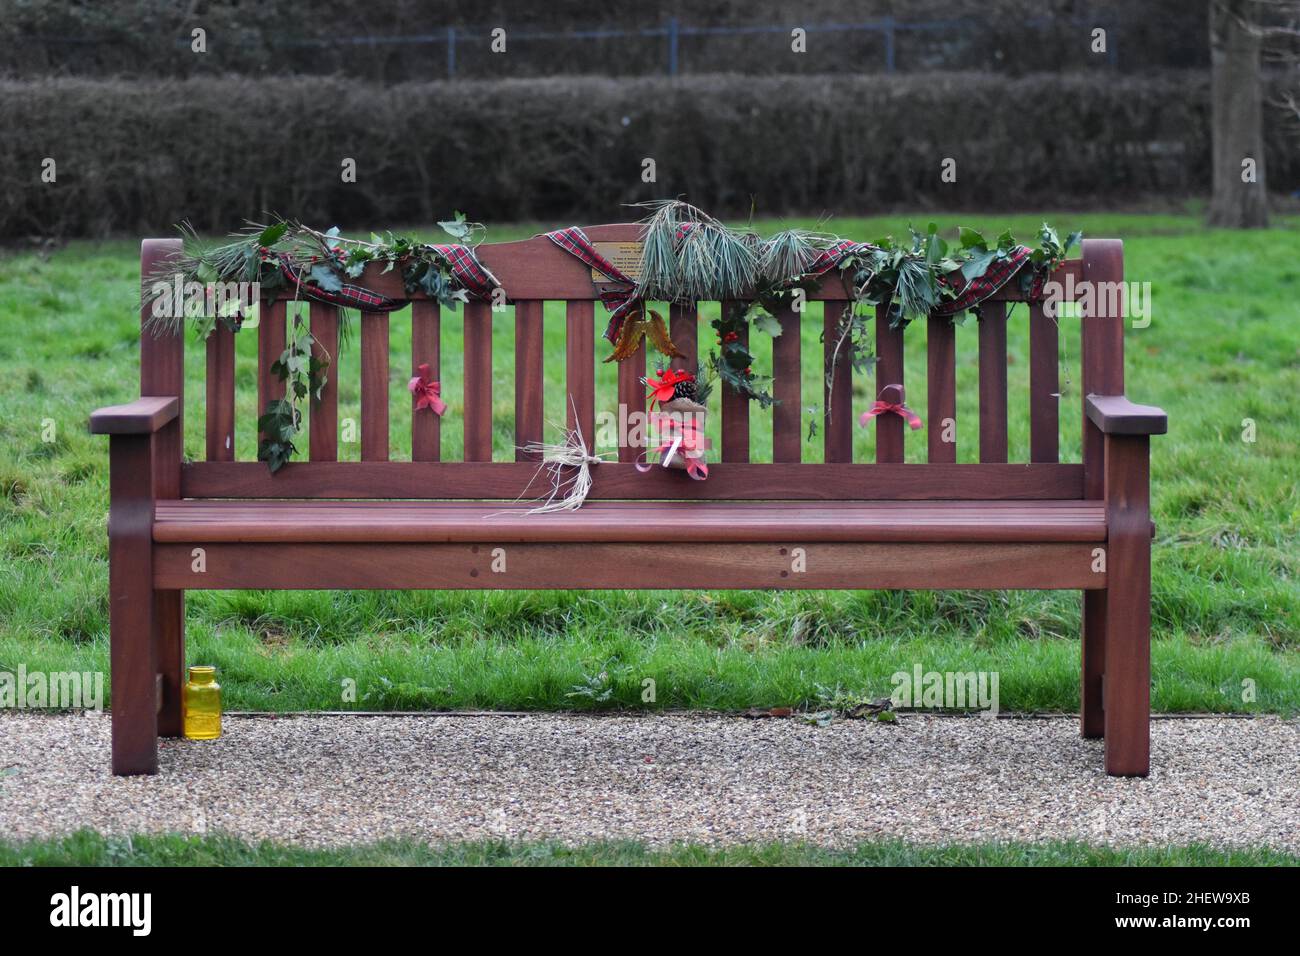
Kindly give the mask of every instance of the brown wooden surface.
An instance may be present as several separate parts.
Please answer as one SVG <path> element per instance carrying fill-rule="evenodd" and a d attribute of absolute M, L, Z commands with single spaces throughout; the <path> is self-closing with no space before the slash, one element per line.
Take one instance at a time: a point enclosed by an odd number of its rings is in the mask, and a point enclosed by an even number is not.
<path fill-rule="evenodd" d="M 411 377 L 418 375 L 418 366 L 428 364 L 432 381 L 441 381 L 440 360 L 440 308 L 438 302 L 425 301 L 412 303 L 412 354 Z M 412 460 L 417 461 L 437 461 L 440 457 L 440 416 L 427 409 L 418 411 L 414 409 L 415 399 L 413 395 L 411 400 L 412 410 Z"/>
<path fill-rule="evenodd" d="M 1149 768 L 1150 658 L 1150 599 L 1149 439 L 1144 435 L 1111 436 L 1105 440 L 1105 505 L 1108 530 L 1104 649 L 1104 719 L 1106 771 L 1113 775 L 1147 775 Z"/>
<path fill-rule="evenodd" d="M 1123 321 L 1109 305 L 1107 296 L 1094 296 L 1091 307 L 1081 313 L 1081 394 L 1124 394 Z M 1083 686 L 1081 729 L 1085 737 L 1102 736 L 1106 722 L 1102 702 L 1102 675 L 1106 668 L 1106 643 L 1108 603 L 1104 592 L 1084 592 L 1081 631 L 1081 667 Z M 1092 284 L 1123 281 L 1123 247 L 1121 241 L 1084 239 L 1081 250 L 1080 281 Z M 1091 499 L 1102 499 L 1105 490 L 1104 455 L 1104 437 L 1082 409 L 1082 452 L 1084 467 L 1084 494 Z"/>
<path fill-rule="evenodd" d="M 171 335 L 156 335 L 145 327 L 146 314 L 142 309 L 140 396 L 174 396 L 178 402 L 176 418 L 160 429 L 153 441 L 152 468 L 153 495 L 173 498 L 179 494 L 180 466 L 183 458 L 184 414 L 184 346 L 186 334 L 183 330 Z M 162 705 L 157 714 L 157 729 L 163 736 L 174 737 L 182 733 L 182 705 L 181 690 L 185 659 L 184 636 L 184 597 L 179 591 L 161 591 L 152 593 L 153 651 L 156 668 L 162 675 Z M 180 239 L 144 240 L 141 249 L 141 280 L 162 272 L 183 249 Z"/>
<path fill-rule="evenodd" d="M 696 305 L 672 303 L 669 307 L 669 325 L 670 337 L 682 355 L 671 360 L 669 366 L 673 369 L 685 370 L 693 373 L 697 371 L 698 363 L 698 311 Z"/>
<path fill-rule="evenodd" d="M 139 399 L 125 405 L 109 406 L 98 409 L 91 413 L 89 429 L 92 434 L 152 434 L 179 417 L 180 403 L 176 397 L 153 396 Z"/>
<path fill-rule="evenodd" d="M 815 500 L 970 500 L 993 499 L 1018 500 L 1082 498 L 1084 473 L 1078 464 L 1029 465 L 831 464 L 711 463 L 708 481 L 693 481 L 675 470 L 657 469 L 642 475 L 631 464 L 608 462 L 593 470 L 592 499 Z M 182 497 L 199 498 L 515 499 L 526 492 L 529 498 L 542 491 L 533 463 L 390 462 L 288 463 L 272 476 L 261 462 L 195 462 L 182 468 Z"/>
<path fill-rule="evenodd" d="M 155 545 L 154 583 L 158 587 L 216 589 L 253 588 L 442 589 L 585 589 L 626 587 L 630 581 L 644 582 L 644 568 L 654 566 L 656 587 L 697 589 L 1024 588 L 1053 589 L 1096 588 L 1106 584 L 1089 570 L 1091 543 L 1023 544 L 810 544 L 784 539 L 774 543 L 726 544 L 681 549 L 672 562 L 664 562 L 662 545 L 641 543 L 503 544 L 211 544 L 207 550 L 207 572 L 194 574 L 186 545 Z M 803 547 L 806 572 L 792 570 L 797 547 Z M 493 561 L 505 560 L 505 572 L 493 572 Z"/>
<path fill-rule="evenodd" d="M 845 315 L 851 307 L 847 302 L 825 302 L 823 308 L 823 385 L 822 389 L 824 460 L 831 463 L 846 463 L 852 461 L 852 445 L 854 422 L 852 402 L 852 366 L 847 348 L 842 348 L 835 354 L 835 347 Z M 832 363 L 835 372 L 832 378 Z"/>
<path fill-rule="evenodd" d="M 1165 412 L 1158 407 L 1135 404 L 1122 395 L 1102 396 L 1104 395 L 1085 395 L 1085 415 L 1105 435 L 1141 435 L 1164 434 L 1167 430 L 1167 417 Z"/>
<path fill-rule="evenodd" d="M 887 306 L 878 306 L 876 310 L 875 329 L 877 359 L 874 380 L 875 395 L 871 399 L 898 400 L 899 396 L 896 390 L 885 391 L 887 386 L 895 385 L 904 386 L 904 330 L 890 327 Z M 874 418 L 876 433 L 876 459 L 878 463 L 898 463 L 904 461 L 904 439 L 907 429 L 905 419 L 895 414 L 883 414 Z"/>
<path fill-rule="evenodd" d="M 955 439 L 956 405 L 956 371 L 955 326 L 951 317 L 934 315 L 927 318 L 927 431 L 928 461 L 932 463 L 956 463 L 957 441 L 944 442 L 945 420 L 951 420 L 954 426 L 953 435 Z"/>
<path fill-rule="evenodd" d="M 589 450 L 595 448 L 595 382 L 594 373 L 595 361 L 594 340 L 595 330 L 594 303 L 585 299 L 566 303 L 566 428 L 578 427 Z"/>
<path fill-rule="evenodd" d="M 515 461 L 522 461 L 540 458 L 537 454 L 523 451 L 528 444 L 543 441 L 544 398 L 543 303 L 534 299 L 515 303 Z"/>
<path fill-rule="evenodd" d="M 741 392 L 725 384 L 719 384 L 721 411 L 721 459 L 727 462 L 749 462 L 750 416 L 750 399 Z M 731 316 L 736 310 L 745 308 L 743 303 L 732 301 L 724 301 L 720 305 L 724 315 Z M 737 333 L 741 345 L 747 346 L 749 342 L 749 324 L 745 322 Z"/>
<path fill-rule="evenodd" d="M 1008 455 L 1007 426 L 1007 361 L 1006 304 L 994 303 L 981 306 L 979 317 L 979 413 L 980 427 L 979 458 L 982 463 L 1006 462 Z"/>
<path fill-rule="evenodd" d="M 324 303 L 312 302 L 309 309 L 309 318 L 311 333 L 316 341 L 313 345 L 313 354 L 320 360 L 328 360 L 329 365 L 326 371 L 326 381 L 319 398 L 312 396 L 309 408 L 309 458 L 314 461 L 333 461 L 338 459 L 338 400 L 339 358 L 339 308 Z"/>
<path fill-rule="evenodd" d="M 156 689 L 160 663 L 152 559 L 151 527 L 153 519 L 152 457 L 158 450 L 152 435 L 115 435 L 110 441 L 109 588 L 110 650 L 112 716 L 112 771 L 118 775 L 156 773 L 159 724 Z"/>
<path fill-rule="evenodd" d="M 153 538 L 159 542 L 483 542 L 621 541 L 666 542 L 757 542 L 773 540 L 863 542 L 912 541 L 940 542 L 1065 541 L 1103 541 L 1107 535 L 1101 502 L 1077 501 L 867 502 L 796 503 L 776 502 L 590 502 L 578 511 L 528 515 L 525 510 L 490 503 L 315 501 L 164 501 L 158 504 Z"/>
<path fill-rule="evenodd" d="M 205 456 L 210 461 L 234 461 L 235 411 L 234 373 L 235 369 L 235 333 L 218 322 L 210 333 L 206 343 Z"/>
<path fill-rule="evenodd" d="M 1059 460 L 1059 331 L 1056 319 L 1045 314 L 1042 304 L 1032 304 L 1029 310 L 1030 368 L 1030 460 L 1034 462 L 1055 462 Z"/>
<path fill-rule="evenodd" d="M 492 460 L 493 435 L 492 408 L 492 314 L 489 306 L 484 302 L 471 301 L 463 306 L 464 322 L 464 458 L 466 462 L 487 462 Z"/>
<path fill-rule="evenodd" d="M 626 421 L 630 416 L 645 412 L 647 404 L 646 400 L 647 390 L 643 382 L 646 376 L 647 345 L 643 344 L 634 355 L 618 363 L 618 399 L 620 406 L 620 422 Z M 631 437 L 629 430 L 620 426 L 618 460 L 625 463 L 635 462 L 644 452 L 644 447 L 633 447 L 624 443 Z M 602 341 L 602 351 L 608 343 Z"/>
<path fill-rule="evenodd" d="M 801 461 L 802 445 L 801 363 L 801 315 L 788 308 L 777 309 L 776 315 L 783 333 L 773 339 L 773 394 L 777 402 L 772 408 L 773 434 L 773 461 L 779 463 L 797 463 Z"/>
<path fill-rule="evenodd" d="M 363 461 L 387 461 L 389 457 L 389 372 L 390 368 L 389 317 L 387 313 L 361 312 L 361 369 L 360 373 L 361 457 Z"/>

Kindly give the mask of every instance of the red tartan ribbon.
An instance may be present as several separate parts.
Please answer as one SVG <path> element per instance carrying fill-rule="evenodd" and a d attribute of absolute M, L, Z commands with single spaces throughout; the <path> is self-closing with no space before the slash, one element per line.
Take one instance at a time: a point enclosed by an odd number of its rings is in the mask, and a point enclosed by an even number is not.
<path fill-rule="evenodd" d="M 426 363 L 418 366 L 418 374 L 410 379 L 408 387 L 415 399 L 415 410 L 430 409 L 436 414 L 442 417 L 448 406 L 440 399 L 440 382 L 430 380 L 431 372 L 430 366 Z"/>
<path fill-rule="evenodd" d="M 603 336 L 612 342 L 617 340 L 622 323 L 627 314 L 634 310 L 639 299 L 637 284 L 629 277 L 600 254 L 580 227 L 569 227 L 544 234 L 555 244 L 610 280 L 611 286 L 601 289 L 600 294 L 601 300 L 610 313 L 609 322 Z"/>
<path fill-rule="evenodd" d="M 650 416 L 650 423 L 657 431 L 660 444 L 646 455 L 659 456 L 661 467 L 667 468 L 676 456 L 680 455 L 688 475 L 694 480 L 705 480 L 708 476 L 708 467 L 703 453 L 712 447 L 711 440 L 701 433 L 693 416 L 684 416 L 678 413 L 657 413 Z M 655 466 L 647 463 L 636 463 L 637 471 L 648 473 Z"/>
<path fill-rule="evenodd" d="M 943 303 L 933 311 L 939 315 L 953 315 L 974 307 L 1000 290 L 1029 260 L 1032 250 L 1022 245 L 1013 249 L 1005 259 L 995 259 L 983 275 L 972 280 L 961 286 L 956 298 Z M 1045 276 L 1036 273 L 1028 295 L 1030 301 L 1041 299 Z M 940 277 L 940 283 L 948 285 L 947 277 Z"/>
<path fill-rule="evenodd" d="M 872 406 L 860 416 L 860 423 L 863 427 L 867 426 L 871 419 L 882 414 L 890 413 L 899 415 L 908 423 L 912 430 L 919 430 L 922 426 L 922 421 L 911 408 L 905 404 L 904 387 L 900 384 L 891 384 L 883 387 L 879 393 L 882 397 L 891 389 L 896 389 L 898 393 L 898 402 L 888 402 L 879 397 Z"/>
<path fill-rule="evenodd" d="M 369 312 L 388 312 L 403 308 L 407 303 L 371 291 L 355 284 L 343 283 L 339 290 L 328 290 L 310 281 L 310 265 L 298 262 L 286 254 L 273 253 L 285 278 L 303 297 L 344 307 L 355 308 Z M 471 297 L 481 299 L 489 297 L 495 284 L 493 278 L 482 266 L 471 248 L 463 245 L 448 244 L 431 247 L 446 263 L 458 285 L 466 290 Z"/>

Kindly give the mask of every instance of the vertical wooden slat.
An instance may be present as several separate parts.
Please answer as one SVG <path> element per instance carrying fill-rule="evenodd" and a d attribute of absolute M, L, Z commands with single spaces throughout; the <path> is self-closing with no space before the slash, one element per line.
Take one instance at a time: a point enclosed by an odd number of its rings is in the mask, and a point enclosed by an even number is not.
<path fill-rule="evenodd" d="M 695 373 L 698 367 L 697 341 L 698 337 L 698 311 L 695 303 L 684 305 L 675 303 L 670 305 L 670 337 L 681 353 L 682 357 L 671 359 L 671 369 L 682 369 Z"/>
<path fill-rule="evenodd" d="M 436 301 L 416 300 L 411 303 L 412 315 L 412 376 L 417 375 L 420 364 L 428 364 L 432 381 L 440 381 L 440 307 Z M 412 398 L 412 460 L 417 461 L 437 461 L 440 457 L 440 417 L 429 410 L 415 411 Z"/>
<path fill-rule="evenodd" d="M 620 462 L 635 462 L 644 449 L 626 444 L 626 440 L 631 437 L 633 417 L 646 411 L 646 388 L 643 382 L 646 376 L 646 355 L 648 344 L 643 343 L 636 353 L 618 364 L 618 395 L 620 423 L 620 443 L 618 453 Z"/>
<path fill-rule="evenodd" d="M 984 304 L 979 311 L 979 407 L 980 431 L 979 455 L 981 463 L 1003 463 L 1007 461 L 1007 366 L 1006 305 L 1002 302 Z"/>
<path fill-rule="evenodd" d="M 488 303 L 471 300 L 464 309 L 464 460 L 469 461 L 492 461 L 492 314 Z"/>
<path fill-rule="evenodd" d="M 543 303 L 539 299 L 515 302 L 515 460 L 520 461 L 537 459 L 539 455 L 524 453 L 523 448 L 530 443 L 542 441 L 544 413 L 544 374 Z M 584 432 L 590 448 L 591 434 Z"/>
<path fill-rule="evenodd" d="M 566 422 L 569 429 L 578 428 L 589 449 L 593 447 L 595 432 L 594 323 L 594 302 L 590 300 L 572 300 L 566 304 Z"/>
<path fill-rule="evenodd" d="M 389 457 L 389 321 L 387 313 L 361 312 L 361 379 L 360 400 L 361 422 L 361 459 L 371 461 L 386 461 Z"/>
<path fill-rule="evenodd" d="M 956 375 L 955 324 L 950 316 L 931 315 L 927 321 L 927 403 L 928 461 L 934 463 L 955 463 L 957 448 L 955 438 L 956 400 Z M 943 441 L 950 422 L 952 423 L 952 441 Z"/>
<path fill-rule="evenodd" d="M 1109 284 L 1123 281 L 1123 246 L 1120 240 L 1085 240 L 1081 248 L 1083 281 L 1092 287 L 1091 305 L 1081 316 L 1081 394 L 1122 394 L 1124 389 L 1123 341 L 1123 319 L 1117 303 L 1105 295 L 1096 294 Z M 1094 738 L 1103 736 L 1107 719 L 1103 709 L 1102 680 L 1106 670 L 1107 622 L 1110 616 L 1108 590 L 1084 590 L 1082 612 L 1081 735 Z M 1081 403 L 1084 477 L 1084 494 L 1089 499 L 1101 499 L 1105 496 L 1104 435 L 1085 415 Z"/>
<path fill-rule="evenodd" d="M 749 415 L 750 403 L 748 397 L 724 383 L 721 387 L 721 457 L 724 462 L 749 462 Z M 724 316 L 732 316 L 737 309 L 744 309 L 743 303 L 732 301 L 724 301 L 719 304 Z M 737 333 L 740 345 L 747 346 L 749 341 L 749 323 L 742 323 Z"/>
<path fill-rule="evenodd" d="M 178 400 L 178 417 L 157 435 L 150 466 L 154 499 L 172 499 L 180 497 L 180 468 L 183 455 L 184 417 L 184 331 L 171 335 L 158 335 L 142 326 L 140 396 L 175 396 Z M 149 589 L 152 594 L 151 631 L 152 638 L 150 680 L 161 674 L 162 708 L 154 710 L 154 694 L 148 697 L 149 708 L 156 713 L 155 734 L 174 738 L 183 734 L 182 688 L 185 663 L 184 623 L 184 592 L 175 590 L 159 591 Z M 180 239 L 145 239 L 141 246 L 141 279 L 163 273 L 170 260 L 183 252 Z M 148 579 L 149 565 L 133 559 L 118 558 L 120 574 Z M 114 676 L 120 660 L 116 633 L 122 629 L 114 627 L 112 662 Z M 141 650 L 138 636 L 132 639 L 137 652 Z M 139 481 L 138 475 L 124 479 L 128 482 Z M 142 309 L 142 323 L 149 316 Z M 156 769 L 156 745 L 152 750 Z M 121 492 L 114 488 L 113 501 Z M 137 598 L 145 592 L 134 589 Z M 139 463 L 129 466 L 138 472 Z M 127 655 L 136 653 L 127 647 Z"/>
<path fill-rule="evenodd" d="M 338 456 L 338 394 L 339 360 L 339 311 L 337 307 L 324 303 L 312 301 L 309 311 L 310 330 L 314 339 L 313 354 L 320 360 L 328 360 L 329 364 L 326 374 L 326 381 L 319 398 L 313 397 L 310 404 L 309 419 L 309 458 L 314 461 L 336 461 Z"/>
<path fill-rule="evenodd" d="M 285 383 L 270 371 L 272 364 L 278 360 L 286 346 L 286 309 L 284 301 L 270 302 L 263 301 L 260 306 L 258 330 L 258 396 L 257 417 L 265 414 L 268 402 L 285 397 Z"/>
<path fill-rule="evenodd" d="M 1036 303 L 1030 306 L 1030 409 L 1031 415 L 1030 462 L 1055 463 L 1059 457 L 1059 349 L 1057 319 L 1045 315 L 1042 304 Z"/>
<path fill-rule="evenodd" d="M 843 323 L 852 304 L 842 301 L 825 301 L 824 305 L 823 420 L 824 454 L 826 462 L 852 462 L 853 416 L 852 411 L 852 368 L 847 343 L 840 344 Z M 833 388 L 827 388 L 827 381 L 831 376 L 832 363 L 834 363 Z"/>
<path fill-rule="evenodd" d="M 235 343 L 234 332 L 218 322 L 208 337 L 206 347 L 206 458 L 210 461 L 234 461 L 235 402 L 234 380 L 235 360 Z"/>
<path fill-rule="evenodd" d="M 773 461 L 778 462 L 798 463 L 801 459 L 801 315 L 783 306 L 776 315 L 783 332 L 773 340 L 773 395 L 777 402 L 773 407 Z"/>
<path fill-rule="evenodd" d="M 895 390 L 885 391 L 887 385 L 904 386 L 903 329 L 891 329 L 887 305 L 877 306 L 875 321 L 877 363 L 875 367 L 875 381 L 876 397 L 889 401 L 899 401 L 899 393 Z M 906 421 L 895 413 L 876 416 L 876 462 L 881 463 L 901 463 L 904 459 L 904 437 Z"/>

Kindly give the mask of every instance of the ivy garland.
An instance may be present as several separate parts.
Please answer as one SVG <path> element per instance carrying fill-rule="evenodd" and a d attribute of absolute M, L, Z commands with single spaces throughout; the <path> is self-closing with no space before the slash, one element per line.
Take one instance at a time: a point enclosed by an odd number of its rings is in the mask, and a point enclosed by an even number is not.
<path fill-rule="evenodd" d="M 794 229 L 763 239 L 750 230 L 732 229 L 693 205 L 677 200 L 649 202 L 636 298 L 647 301 L 728 303 L 712 323 L 717 343 L 696 373 L 699 402 L 704 402 L 717 381 L 768 408 L 778 401 L 770 394 L 771 376 L 756 373 L 746 331 L 750 327 L 776 338 L 783 329 L 775 316 L 820 283 L 809 271 L 831 251 L 840 256 L 835 265 L 852 296 L 853 308 L 846 310 L 832 349 L 859 370 L 874 362 L 868 324 L 879 306 L 886 306 L 891 327 L 901 328 L 955 300 L 961 288 L 1018 253 L 1020 244 L 1008 230 L 991 242 L 975 229 L 959 228 L 956 246 L 944 240 L 933 222 L 901 243 L 889 235 L 870 243 L 848 243 L 833 234 Z M 337 228 L 322 232 L 279 216 L 270 224 L 253 223 L 223 244 L 204 244 L 187 224 L 181 225 L 183 254 L 146 282 L 143 305 L 150 306 L 179 273 L 184 283 L 258 283 L 263 292 L 278 290 L 290 282 L 338 294 L 372 263 L 384 263 L 384 275 L 399 266 L 406 292 L 421 292 L 452 309 L 470 295 L 437 247 L 389 232 L 362 240 L 343 237 Z M 295 441 L 302 428 L 301 402 L 321 396 L 332 360 L 294 309 L 293 328 L 271 370 L 286 385 L 285 398 L 269 402 L 259 418 L 259 457 L 275 472 L 297 452 Z M 1082 234 L 1073 232 L 1064 240 L 1045 222 L 1019 278 L 1023 292 L 1058 267 Z M 176 332 L 188 318 L 204 339 L 218 324 L 238 332 L 245 317 L 242 306 L 212 312 L 177 308 L 150 311 L 154 330 Z M 610 357 L 620 361 L 634 353 L 643 334 L 666 355 L 676 352 L 656 314 L 642 309 L 642 321 Z M 458 243 L 475 248 L 487 230 L 459 213 L 438 225 Z M 351 339 L 351 314 L 341 306 L 340 344 Z M 817 432 L 814 406 L 809 435 Z M 832 387 L 834 362 L 826 379 Z"/>

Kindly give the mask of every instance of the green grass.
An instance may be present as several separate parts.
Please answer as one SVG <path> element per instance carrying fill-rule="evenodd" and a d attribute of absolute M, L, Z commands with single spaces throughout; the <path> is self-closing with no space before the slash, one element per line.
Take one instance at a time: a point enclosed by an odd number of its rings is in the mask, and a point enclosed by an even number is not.
<path fill-rule="evenodd" d="M 253 845 L 225 835 L 194 836 L 168 835 L 115 838 L 84 831 L 66 837 L 21 843 L 0 842 L 0 866 L 658 866 L 1297 866 L 1300 856 L 1264 849 L 1220 849 L 1201 845 L 1153 848 L 1109 848 L 1069 842 L 921 846 L 891 839 L 834 850 L 804 843 L 775 843 L 712 848 L 684 843 L 655 849 L 636 842 L 599 842 L 573 847 L 552 843 L 473 842 L 431 846 L 412 841 L 392 841 L 335 849 L 312 849 L 266 842 Z"/>
<path fill-rule="evenodd" d="M 195 592 L 188 599 L 189 660 L 218 664 L 230 709 L 699 707 L 725 709 L 806 702 L 826 686 L 882 694 L 897 670 L 998 670 L 1002 709 L 1074 710 L 1078 702 L 1079 594 L 1046 592 L 688 593 Z M 1289 217 L 1268 233 L 1208 232 L 1193 215 L 1046 214 L 1057 227 L 1126 239 L 1128 279 L 1152 282 L 1153 323 L 1126 333 L 1128 393 L 1169 411 L 1170 434 L 1153 439 L 1153 509 L 1158 526 L 1153 573 L 1154 707 L 1162 711 L 1300 712 L 1300 500 L 1295 473 L 1300 454 L 1300 221 Z M 0 670 L 107 670 L 106 442 L 85 433 L 89 410 L 137 396 L 136 242 L 76 243 L 44 259 L 25 253 L 0 256 Z M 1010 322 L 1011 457 L 1028 458 L 1027 338 L 1022 308 Z M 494 324 L 496 457 L 510 458 L 514 352 L 509 319 Z M 959 460 L 975 460 L 976 362 L 974 323 L 959 328 Z M 444 458 L 455 459 L 462 449 L 458 323 L 444 322 Z M 1064 319 L 1062 445 L 1065 459 L 1078 461 L 1079 405 L 1077 324 Z M 237 453 L 254 457 L 255 334 L 238 336 Z M 410 455 L 402 370 L 409 366 L 409 321 L 399 314 L 392 322 L 393 457 Z M 203 349 L 190 347 L 185 451 L 197 459 L 203 455 Z M 924 327 L 908 330 L 909 403 L 925 413 Z M 962 215 L 936 218 L 1030 237 L 1043 216 Z M 340 359 L 341 418 L 359 418 L 357 348 Z M 856 239 L 904 229 L 905 219 L 834 221 L 831 228 Z M 548 361 L 550 420 L 562 420 L 562 361 Z M 563 356 L 562 306 L 547 305 L 549 354 Z M 770 452 L 769 416 L 753 415 L 755 459 Z M 597 401 L 612 406 L 616 370 L 600 366 Z M 810 362 L 803 383 L 804 405 L 815 402 L 821 385 Z M 873 434 L 857 428 L 855 456 L 870 460 Z M 494 240 L 528 236 L 542 227 L 494 228 Z M 817 331 L 808 324 L 804 354 L 818 355 Z M 1240 440 L 1245 417 L 1256 422 L 1257 442 Z M 907 459 L 922 461 L 925 441 L 912 437 Z M 347 677 L 358 682 L 355 704 L 341 699 Z M 642 702 L 643 679 L 655 680 L 656 701 Z M 855 406 L 870 402 L 867 384 L 857 380 Z M 760 222 L 762 232 L 812 222 Z M 771 367 L 768 346 L 758 343 L 759 367 Z M 805 446 L 807 460 L 820 459 L 820 441 Z M 1243 682 L 1253 682 L 1256 698 L 1243 701 Z M 342 458 L 358 458 L 356 444 L 342 446 Z"/>

